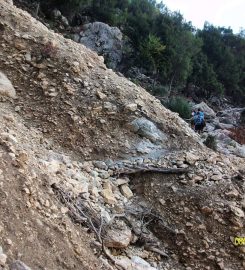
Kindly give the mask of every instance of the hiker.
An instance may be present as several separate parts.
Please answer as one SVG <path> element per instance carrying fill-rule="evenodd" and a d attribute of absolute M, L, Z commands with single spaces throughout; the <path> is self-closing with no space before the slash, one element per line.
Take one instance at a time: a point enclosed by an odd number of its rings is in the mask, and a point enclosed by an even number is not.
<path fill-rule="evenodd" d="M 192 118 L 191 116 L 191 126 L 193 130 L 195 126 L 194 118 L 197 112 L 195 111 L 197 110 L 193 110 L 191 114 Z"/>
<path fill-rule="evenodd" d="M 199 108 L 198 107 L 198 112 L 199 112 L 202 123 L 201 126 L 202 126 L 201 131 L 203 131 L 203 130 L 206 125 L 204 114 L 204 112 Z"/>
<path fill-rule="evenodd" d="M 195 114 L 194 119 L 195 131 L 200 134 L 204 127 L 205 126 L 204 121 L 204 113 L 200 111 L 199 110 L 198 108 L 198 112 Z"/>
<path fill-rule="evenodd" d="M 202 119 L 204 120 L 204 112 L 199 108 L 198 107 L 198 112 L 199 112 Z"/>

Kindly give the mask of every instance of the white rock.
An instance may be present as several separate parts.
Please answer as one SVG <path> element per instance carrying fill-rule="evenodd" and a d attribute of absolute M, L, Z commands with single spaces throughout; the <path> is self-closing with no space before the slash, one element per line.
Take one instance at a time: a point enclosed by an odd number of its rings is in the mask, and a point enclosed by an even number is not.
<path fill-rule="evenodd" d="M 6 255 L 2 253 L 1 255 L 0 253 L 0 266 L 5 266 L 7 260 L 7 256 Z"/>
<path fill-rule="evenodd" d="M 118 178 L 115 182 L 116 185 L 119 186 L 126 184 L 130 181 L 129 180 L 128 178 Z"/>
<path fill-rule="evenodd" d="M 137 104 L 133 103 L 131 104 L 127 104 L 125 107 L 126 110 L 131 111 L 133 112 L 137 110 Z"/>
<path fill-rule="evenodd" d="M 0 73 L 0 95 L 5 96 L 12 98 L 16 98 L 16 92 L 12 84 L 8 78 L 1 72 Z"/>
<path fill-rule="evenodd" d="M 16 138 L 16 136 L 15 138 L 12 134 L 8 133 L 4 132 L 6 133 L 1 133 L 1 135 L 0 135 L 3 140 L 11 142 L 16 144 L 18 142 Z"/>
<path fill-rule="evenodd" d="M 60 162 L 57 160 L 52 160 L 48 162 L 45 162 L 47 167 L 47 170 L 51 173 L 57 173 L 59 171 L 60 167 Z"/>
<path fill-rule="evenodd" d="M 229 207 L 231 208 L 231 210 L 237 217 L 244 218 L 245 214 L 244 216 L 244 211 L 241 209 L 237 207 L 233 206 Z"/>
<path fill-rule="evenodd" d="M 104 189 L 101 191 L 101 195 L 104 197 L 104 201 L 109 204 L 116 204 L 117 201 L 113 194 L 111 189 Z"/>
<path fill-rule="evenodd" d="M 114 229 L 114 228 L 107 231 L 107 234 L 104 240 L 104 243 L 106 247 L 119 248 L 125 248 L 129 245 L 132 238 L 132 233 L 130 229 L 128 228 L 122 229 Z"/>
<path fill-rule="evenodd" d="M 133 193 L 129 187 L 127 186 L 129 185 L 124 184 L 120 186 L 120 188 L 122 195 L 126 197 L 128 199 L 132 198 L 133 197 Z"/>
<path fill-rule="evenodd" d="M 118 260 L 116 262 L 117 265 L 122 267 L 125 270 L 158 270 L 155 268 L 150 266 L 150 264 L 141 258 L 137 256 L 133 256 L 131 260 L 130 259 L 126 257 Z"/>
<path fill-rule="evenodd" d="M 216 114 L 215 113 L 205 102 L 201 102 L 201 103 L 194 106 L 193 105 L 193 109 L 199 109 L 199 108 L 204 112 L 205 116 L 205 118 L 214 118 Z"/>

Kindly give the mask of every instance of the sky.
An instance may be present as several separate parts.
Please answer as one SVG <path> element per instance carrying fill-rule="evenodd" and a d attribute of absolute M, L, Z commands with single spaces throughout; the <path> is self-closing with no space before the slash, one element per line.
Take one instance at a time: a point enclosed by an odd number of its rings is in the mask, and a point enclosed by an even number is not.
<path fill-rule="evenodd" d="M 216 26 L 220 26 L 231 27 L 234 33 L 238 33 L 241 27 L 245 28 L 245 0 L 162 0 L 163 4 L 167 6 L 171 11 L 179 11 L 184 17 L 187 21 L 191 21 L 193 26 L 199 28 L 203 28 L 204 23 L 206 21 Z"/>

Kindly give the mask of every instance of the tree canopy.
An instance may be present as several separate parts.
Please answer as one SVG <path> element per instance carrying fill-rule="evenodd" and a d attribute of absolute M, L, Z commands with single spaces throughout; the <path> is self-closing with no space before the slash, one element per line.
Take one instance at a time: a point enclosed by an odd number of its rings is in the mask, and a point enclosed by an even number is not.
<path fill-rule="evenodd" d="M 123 68 L 128 70 L 132 65 L 143 69 L 147 75 L 152 76 L 161 84 L 171 89 L 184 89 L 190 83 L 194 84 L 207 97 L 214 95 L 227 95 L 238 101 L 245 102 L 245 81 L 244 77 L 245 55 L 245 36 L 243 31 L 239 34 L 234 34 L 231 28 L 217 27 L 210 24 L 206 23 L 202 29 L 195 29 L 190 22 L 186 22 L 182 15 L 177 12 L 170 12 L 162 2 L 158 3 L 154 0 L 52 0 L 48 1 L 44 0 L 40 0 L 43 5 L 60 8 L 64 13 L 78 13 L 89 16 L 94 21 L 101 21 L 120 28 L 127 39 L 131 49 L 125 52 Z"/>

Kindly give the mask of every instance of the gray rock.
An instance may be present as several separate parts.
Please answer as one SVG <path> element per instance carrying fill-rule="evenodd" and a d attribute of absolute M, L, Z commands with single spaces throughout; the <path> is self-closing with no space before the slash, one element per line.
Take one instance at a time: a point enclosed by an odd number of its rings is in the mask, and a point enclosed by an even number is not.
<path fill-rule="evenodd" d="M 219 119 L 220 123 L 233 125 L 234 124 L 235 124 L 233 120 L 234 119 L 232 119 L 228 117 L 220 117 Z"/>
<path fill-rule="evenodd" d="M 243 146 L 237 146 L 235 150 L 235 154 L 240 157 L 245 158 L 245 145 L 241 145 Z"/>
<path fill-rule="evenodd" d="M 62 18 L 60 18 L 62 23 L 63 23 L 64 26 L 69 26 L 69 22 L 67 18 L 63 16 L 60 17 Z"/>
<path fill-rule="evenodd" d="M 63 15 L 61 13 L 58 9 L 54 9 L 52 12 L 52 14 L 54 18 L 55 19 L 59 18 Z"/>
<path fill-rule="evenodd" d="M 127 184 L 124 184 L 120 186 L 120 188 L 122 195 L 126 197 L 128 199 L 132 198 L 133 197 L 133 193 L 130 188 L 129 188 Z"/>
<path fill-rule="evenodd" d="M 197 104 L 193 106 L 193 109 L 197 109 L 196 110 L 200 108 L 204 113 L 205 114 L 205 118 L 208 119 L 214 118 L 216 114 L 215 113 L 205 102 L 201 102 L 200 104 Z"/>
<path fill-rule="evenodd" d="M 225 129 L 231 129 L 235 127 L 231 124 L 220 123 L 218 124 L 217 124 L 216 128 Z"/>
<path fill-rule="evenodd" d="M 136 133 L 143 137 L 144 137 L 155 143 L 156 142 L 162 142 L 166 140 L 167 139 L 165 134 L 162 133 L 155 125 L 155 124 L 145 118 L 142 117 L 142 118 L 135 119 L 130 125 L 131 130 Z"/>
<path fill-rule="evenodd" d="M 74 34 L 72 37 L 73 40 L 78 43 L 80 42 L 80 35 L 78 34 Z"/>
<path fill-rule="evenodd" d="M 93 161 L 93 165 L 97 168 L 99 169 L 106 170 L 108 169 L 108 167 L 105 162 L 101 161 Z"/>
<path fill-rule="evenodd" d="M 10 265 L 10 270 L 31 270 L 31 268 L 29 267 L 21 261 L 19 260 L 17 260 Z"/>
<path fill-rule="evenodd" d="M 106 60 L 108 67 L 115 69 L 121 61 L 122 57 L 122 44 L 123 46 L 122 37 L 123 37 L 121 31 L 116 27 L 111 27 L 108 25 L 101 22 L 96 22 L 92 23 L 86 24 L 83 27 L 84 31 L 80 33 L 81 37 L 79 42 L 96 52 L 100 55 L 103 55 Z"/>

